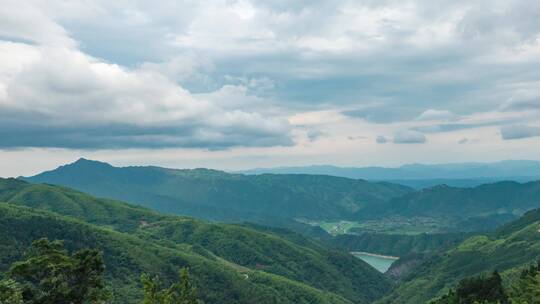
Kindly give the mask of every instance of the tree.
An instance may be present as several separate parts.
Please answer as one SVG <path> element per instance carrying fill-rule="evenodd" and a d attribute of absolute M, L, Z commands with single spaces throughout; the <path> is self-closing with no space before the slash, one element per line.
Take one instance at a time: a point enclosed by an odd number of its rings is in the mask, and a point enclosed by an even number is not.
<path fill-rule="evenodd" d="M 9 278 L 20 284 L 24 303 L 33 304 L 66 304 L 103 303 L 108 297 L 103 278 L 105 268 L 101 252 L 93 249 L 85 249 L 78 251 L 71 255 L 63 248 L 63 241 L 50 241 L 44 238 L 33 242 L 30 251 L 24 260 L 13 264 L 8 273 Z"/>
<path fill-rule="evenodd" d="M 188 268 L 184 268 L 180 270 L 179 276 L 180 278 L 179 282 L 174 283 L 168 288 L 160 290 L 160 283 L 158 277 L 151 277 L 145 273 L 141 277 L 141 281 L 143 285 L 144 297 L 142 304 L 202 304 L 203 302 L 198 298 L 196 289 L 190 281 Z"/>
<path fill-rule="evenodd" d="M 511 286 L 510 291 L 510 299 L 512 304 L 525 304 L 540 303 L 540 261 L 536 265 L 532 265 L 527 269 L 523 270 L 521 274 L 519 279 Z"/>
<path fill-rule="evenodd" d="M 18 283 L 10 279 L 0 280 L 0 304 L 23 304 L 22 291 Z"/>
<path fill-rule="evenodd" d="M 450 290 L 447 295 L 442 296 L 441 298 L 432 302 L 434 304 L 493 304 L 505 304 L 509 303 L 508 297 L 506 294 L 502 285 L 502 280 L 498 272 L 494 271 L 491 276 L 487 277 L 482 276 L 464 279 L 459 282 L 455 290 Z"/>

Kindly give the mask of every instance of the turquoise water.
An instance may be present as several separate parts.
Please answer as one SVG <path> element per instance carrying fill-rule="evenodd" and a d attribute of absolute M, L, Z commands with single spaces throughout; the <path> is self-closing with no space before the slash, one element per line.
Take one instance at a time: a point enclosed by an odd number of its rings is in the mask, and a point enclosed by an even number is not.
<path fill-rule="evenodd" d="M 394 258 L 382 257 L 370 255 L 363 253 L 353 253 L 353 255 L 363 260 L 373 267 L 379 271 L 383 273 L 387 271 L 392 264 L 392 263 L 398 260 Z"/>

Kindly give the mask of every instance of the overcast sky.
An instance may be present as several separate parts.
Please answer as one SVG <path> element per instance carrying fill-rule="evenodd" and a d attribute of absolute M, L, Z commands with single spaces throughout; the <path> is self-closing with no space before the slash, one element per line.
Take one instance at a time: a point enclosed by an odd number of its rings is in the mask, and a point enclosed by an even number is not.
<path fill-rule="evenodd" d="M 413 162 L 433 163 L 514 159 L 540 159 L 540 1 L 380 1 L 281 1 L 126 1 L 0 0 L 0 176 L 27 175 L 84 157 L 110 162 L 117 165 L 149 164 L 180 168 L 205 167 L 224 169 L 319 164 L 356 166 L 375 165 L 393 166 Z"/>

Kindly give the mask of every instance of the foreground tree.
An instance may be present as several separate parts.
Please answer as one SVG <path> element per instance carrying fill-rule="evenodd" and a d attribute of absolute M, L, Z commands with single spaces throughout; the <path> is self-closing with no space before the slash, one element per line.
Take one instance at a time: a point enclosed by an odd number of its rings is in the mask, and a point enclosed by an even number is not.
<path fill-rule="evenodd" d="M 22 291 L 18 283 L 10 279 L 0 280 L 0 304 L 23 304 Z"/>
<path fill-rule="evenodd" d="M 142 304 L 202 304 L 203 302 L 198 298 L 196 289 L 190 281 L 188 268 L 183 268 L 180 272 L 180 278 L 179 282 L 174 283 L 168 288 L 164 289 L 160 289 L 160 283 L 158 277 L 153 277 L 153 278 L 146 274 L 141 275 L 141 280 L 143 285 L 144 297 Z"/>
<path fill-rule="evenodd" d="M 25 260 L 13 264 L 8 272 L 9 282 L 14 282 L 20 287 L 23 303 L 32 304 L 66 304 L 103 303 L 108 297 L 103 279 L 103 274 L 105 268 L 101 252 L 91 249 L 84 249 L 76 252 L 71 255 L 63 248 L 63 242 L 57 241 L 51 242 L 44 238 L 34 242 Z"/>

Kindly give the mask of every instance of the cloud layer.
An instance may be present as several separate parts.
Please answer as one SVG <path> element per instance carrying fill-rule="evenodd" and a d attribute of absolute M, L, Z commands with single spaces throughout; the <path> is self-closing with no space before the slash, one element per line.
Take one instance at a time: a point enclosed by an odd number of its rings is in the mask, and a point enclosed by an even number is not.
<path fill-rule="evenodd" d="M 47 147 L 79 149 L 172 148 L 178 147 L 220 150 L 235 147 L 315 146 L 343 141 L 351 145 L 366 145 L 361 141 L 347 138 L 365 138 L 376 147 L 395 147 L 399 144 L 422 143 L 418 148 L 433 144 L 466 142 L 471 145 L 490 140 L 522 139 L 539 136 L 536 123 L 540 118 L 540 4 L 529 1 L 347 1 L 212 1 L 161 1 L 158 5 L 149 1 L 23 1 L 5 0 L 0 16 L 0 148 Z M 332 113 L 331 118 L 309 113 Z"/>

